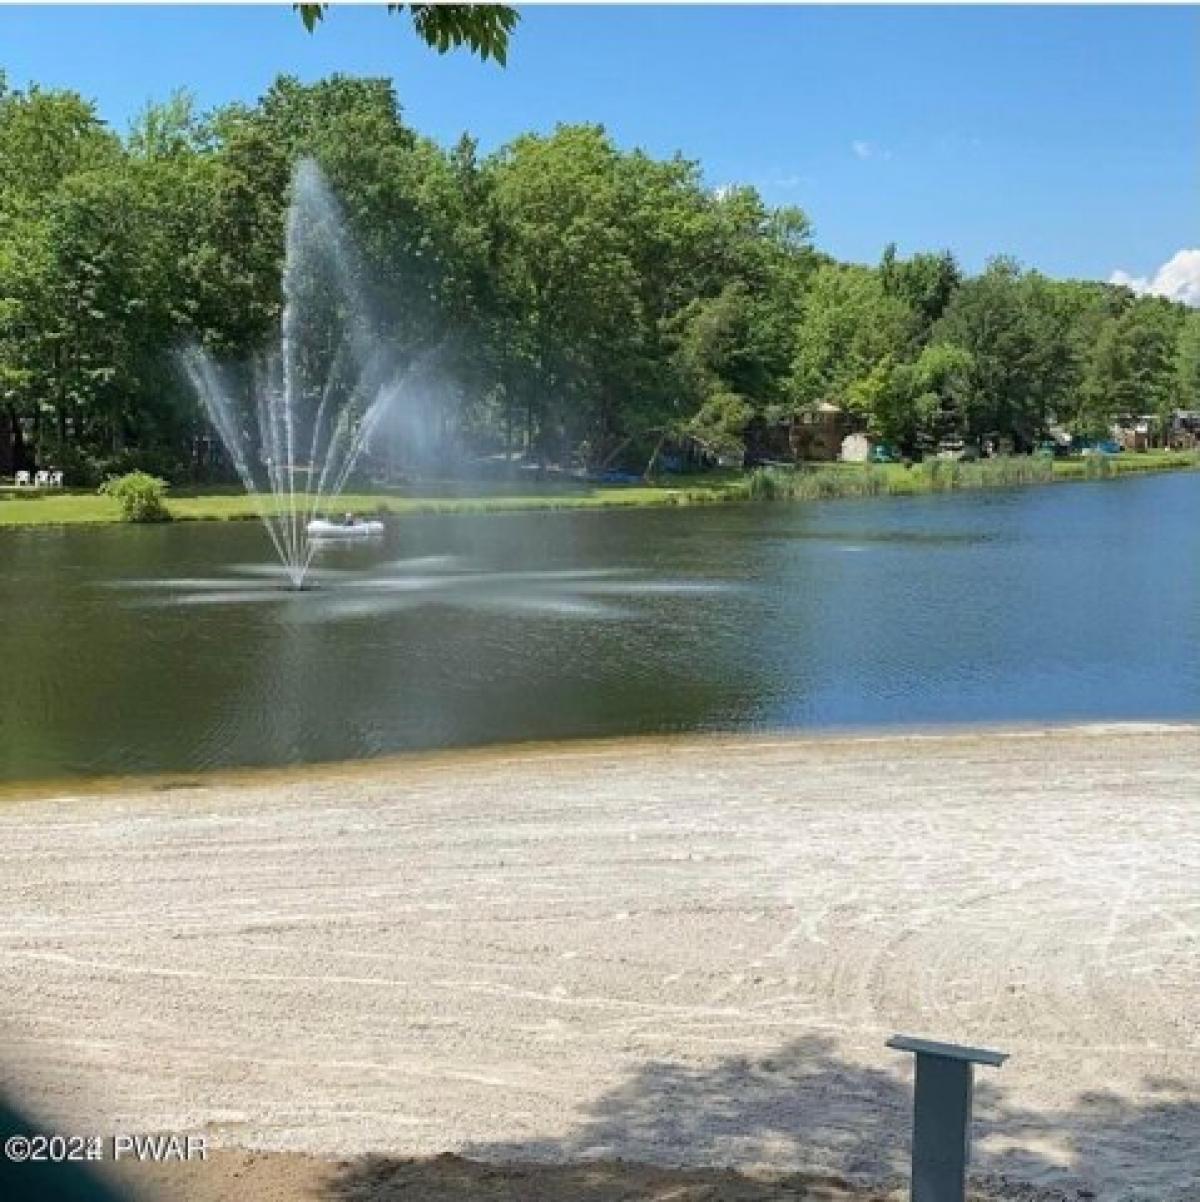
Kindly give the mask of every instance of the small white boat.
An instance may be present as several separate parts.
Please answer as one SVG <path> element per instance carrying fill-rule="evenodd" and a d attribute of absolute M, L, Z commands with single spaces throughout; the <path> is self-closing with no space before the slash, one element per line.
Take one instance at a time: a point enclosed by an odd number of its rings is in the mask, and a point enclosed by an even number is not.
<path fill-rule="evenodd" d="M 324 539 L 352 539 L 382 536 L 385 529 L 383 521 L 374 520 L 356 520 L 351 523 L 330 521 L 325 519 L 314 519 L 307 524 L 306 531 L 311 538 Z"/>

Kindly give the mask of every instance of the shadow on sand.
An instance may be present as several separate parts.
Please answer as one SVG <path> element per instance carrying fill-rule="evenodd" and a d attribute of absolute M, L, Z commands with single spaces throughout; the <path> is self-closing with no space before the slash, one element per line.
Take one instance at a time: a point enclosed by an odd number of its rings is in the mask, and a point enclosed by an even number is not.
<path fill-rule="evenodd" d="M 272 1197 L 340 1202 L 628 1202 L 863 1202 L 907 1198 L 911 1087 L 904 1061 L 889 1065 L 882 1047 L 880 1068 L 848 1063 L 825 1038 L 804 1038 L 761 1058 L 727 1057 L 707 1065 L 651 1062 L 594 1101 L 567 1136 L 469 1146 L 461 1156 L 410 1159 L 370 1156 L 351 1161 L 288 1163 L 293 1176 L 268 1182 L 248 1169 L 269 1169 L 270 1156 L 244 1155 L 230 1181 L 164 1172 L 145 1193 L 81 1165 L 13 1166 L 0 1157 L 0 1198 L 14 1200 L 155 1197 L 211 1199 Z M 1108 1094 L 1084 1094 L 1068 1112 L 1044 1115 L 1013 1105 L 999 1076 L 978 1083 L 974 1132 L 981 1172 L 972 1180 L 972 1198 L 1040 1202 L 1192 1202 L 1200 1198 L 1200 1089 L 1181 1081 L 1147 1080 L 1148 1101 L 1136 1103 Z M 3 1134 L 37 1129 L 15 1109 L 0 1103 Z M 801 1165 L 804 1171 L 745 1173 L 724 1166 Z"/>
<path fill-rule="evenodd" d="M 475 1145 L 464 1150 L 469 1159 L 448 1156 L 422 1161 L 367 1157 L 342 1167 L 321 1195 L 333 1202 L 384 1202 L 393 1198 L 429 1202 L 628 1202 L 781 1202 L 785 1199 L 870 1199 L 907 1197 L 911 1084 L 900 1066 L 871 1069 L 838 1058 L 829 1039 L 805 1037 L 759 1059 L 729 1057 L 707 1066 L 652 1062 L 593 1103 L 576 1130 L 565 1138 Z M 1154 1101 L 1138 1105 L 1112 1095 L 1084 1094 L 1067 1114 L 1043 1115 L 1010 1105 L 1003 1084 L 981 1078 L 976 1089 L 975 1141 L 988 1170 L 972 1178 L 972 1197 L 1041 1202 L 1087 1201 L 1192 1202 L 1200 1197 L 1200 1091 L 1181 1082 L 1147 1082 Z M 773 1164 L 805 1165 L 805 1172 L 745 1176 L 722 1167 Z M 657 1168 L 682 1164 L 714 1166 L 708 1170 Z"/>
<path fill-rule="evenodd" d="M 4 1100 L 0 1098 L 0 1141 L 5 1147 L 0 1153 L 0 1198 L 7 1202 L 120 1202 L 122 1191 L 101 1180 L 88 1162 L 45 1160 L 20 1161 L 20 1154 L 9 1142 L 12 1137 L 33 1137 L 45 1131 L 42 1126 Z"/>

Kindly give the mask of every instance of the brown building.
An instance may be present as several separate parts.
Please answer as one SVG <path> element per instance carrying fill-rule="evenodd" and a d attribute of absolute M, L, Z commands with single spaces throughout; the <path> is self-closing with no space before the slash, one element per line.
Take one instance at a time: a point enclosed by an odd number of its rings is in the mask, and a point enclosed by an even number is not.
<path fill-rule="evenodd" d="M 850 427 L 843 409 L 828 402 L 823 402 L 813 408 L 802 410 L 789 417 L 770 424 L 762 418 L 754 418 L 745 429 L 746 461 L 750 465 L 764 462 L 833 461 L 839 458 L 842 441 Z"/>
<path fill-rule="evenodd" d="M 1192 450 L 1200 448 L 1200 411 L 1176 410 L 1171 417 L 1167 438 L 1168 445 L 1174 450 Z"/>
<path fill-rule="evenodd" d="M 845 413 L 841 408 L 829 402 L 822 402 L 813 409 L 801 411 L 792 422 L 791 441 L 794 457 L 799 460 L 833 461 L 839 458 L 843 439 L 849 431 Z"/>

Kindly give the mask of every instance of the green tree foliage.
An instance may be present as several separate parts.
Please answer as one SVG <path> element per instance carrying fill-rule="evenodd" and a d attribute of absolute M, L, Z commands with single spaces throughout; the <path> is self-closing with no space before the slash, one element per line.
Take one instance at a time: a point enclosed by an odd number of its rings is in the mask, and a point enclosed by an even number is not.
<path fill-rule="evenodd" d="M 387 4 L 387 10 L 398 15 L 407 11 L 417 35 L 441 54 L 455 47 L 465 45 L 485 60 L 491 57 L 503 66 L 506 61 L 509 37 L 519 20 L 517 11 L 510 6 L 489 4 Z M 306 29 L 311 33 L 326 15 L 329 4 L 295 4 L 296 9 Z"/>
<path fill-rule="evenodd" d="M 674 323 L 677 333 L 673 364 L 685 403 L 680 418 L 667 431 L 678 436 L 692 436 L 703 446 L 718 455 L 735 452 L 741 444 L 742 432 L 758 407 L 755 402 L 771 398 L 780 375 L 777 350 L 761 306 L 744 281 L 734 281 L 715 296 L 691 301 Z"/>
<path fill-rule="evenodd" d="M 818 268 L 802 300 L 798 325 L 795 331 L 789 391 L 793 402 L 800 407 L 812 407 L 824 401 L 854 407 L 850 389 L 856 381 L 865 380 L 887 357 L 899 355 L 909 342 L 913 313 L 906 301 L 885 291 L 880 273 L 865 267 L 830 264 Z"/>
<path fill-rule="evenodd" d="M 1181 325 L 1175 356 L 1176 390 L 1180 407 L 1192 411 L 1200 411 L 1200 313 L 1193 312 L 1186 315 Z"/>
<path fill-rule="evenodd" d="M 444 148 L 409 127 L 391 81 L 335 76 L 309 84 L 282 76 L 258 102 L 200 114 L 183 91 L 142 111 L 123 138 L 108 130 L 85 99 L 69 91 L 0 88 L 0 472 L 53 464 L 78 483 L 139 467 L 175 480 L 211 471 L 208 424 L 173 366 L 173 350 L 196 339 L 234 365 L 231 378 L 249 381 L 248 365 L 274 335 L 280 313 L 287 205 L 293 167 L 305 155 L 320 162 L 355 237 L 383 341 L 413 355 L 438 347 L 440 422 L 466 455 L 519 455 L 538 462 L 645 470 L 681 454 L 736 455 L 751 424 L 783 422 L 826 401 L 911 454 L 946 434 L 1006 434 L 1029 444 L 1056 422 L 1080 433 L 1103 434 L 1118 415 L 1200 407 L 1200 315 L 1105 284 L 1050 280 L 1002 258 L 968 278 L 948 252 L 901 257 L 889 246 L 877 268 L 840 264 L 814 249 L 809 221 L 800 208 L 771 208 L 752 187 L 708 188 L 697 163 L 622 149 L 599 125 L 570 125 L 520 138 L 486 156 L 468 135 Z"/>
<path fill-rule="evenodd" d="M 1049 422 L 1055 341 L 1051 323 L 1037 301 L 1041 280 L 1025 275 L 1013 260 L 997 257 L 982 275 L 965 282 L 956 292 L 933 331 L 934 341 L 959 347 L 971 356 L 971 367 L 961 397 L 959 423 L 963 433 L 976 437 L 993 432 L 1008 434 L 1031 444 Z"/>
<path fill-rule="evenodd" d="M 1184 354 L 1184 329 L 1175 306 L 1153 299 L 1127 305 L 1121 314 L 1100 324 L 1095 341 L 1085 358 L 1081 391 L 1081 409 L 1076 424 L 1087 433 L 1102 433 L 1120 415 L 1164 415 L 1187 399 L 1180 391 L 1179 360 Z"/>
<path fill-rule="evenodd" d="M 925 346 L 914 361 L 897 361 L 890 353 L 879 360 L 867 375 L 850 384 L 847 396 L 851 408 L 862 415 L 868 429 L 890 443 L 910 451 L 933 442 L 937 437 L 958 430 L 963 395 L 970 382 L 973 363 L 969 352 L 954 344 L 933 344 Z"/>
<path fill-rule="evenodd" d="M 924 338 L 935 322 L 941 317 L 963 279 L 954 256 L 948 250 L 935 254 L 917 254 L 907 261 L 898 260 L 894 243 L 886 247 L 880 266 L 880 280 L 885 295 L 897 297 L 909 306 L 917 323 L 917 333 Z"/>

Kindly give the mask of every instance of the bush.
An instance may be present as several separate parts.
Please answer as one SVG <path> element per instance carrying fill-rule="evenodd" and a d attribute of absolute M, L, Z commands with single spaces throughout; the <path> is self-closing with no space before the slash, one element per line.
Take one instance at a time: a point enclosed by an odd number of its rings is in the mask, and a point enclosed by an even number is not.
<path fill-rule="evenodd" d="M 144 523 L 168 521 L 172 517 L 165 501 L 167 485 L 163 479 L 142 472 L 132 472 L 122 476 L 109 478 L 100 488 L 101 493 L 112 497 L 118 502 L 124 521 Z"/>

